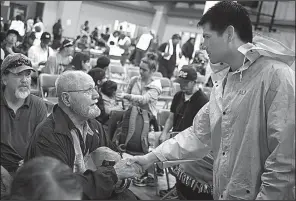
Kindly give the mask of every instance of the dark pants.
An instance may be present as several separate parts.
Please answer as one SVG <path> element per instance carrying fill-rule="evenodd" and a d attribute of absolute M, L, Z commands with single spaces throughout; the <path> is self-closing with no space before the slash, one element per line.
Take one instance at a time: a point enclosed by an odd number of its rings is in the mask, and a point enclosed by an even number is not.
<path fill-rule="evenodd" d="M 175 69 L 176 68 L 172 67 L 159 66 L 159 70 L 158 71 L 162 73 L 163 77 L 169 78 L 170 79 L 173 75 Z"/>
<path fill-rule="evenodd" d="M 177 194 L 179 199 L 182 200 L 213 200 L 213 196 L 211 194 L 203 193 L 198 193 L 197 191 L 193 191 L 190 187 L 187 187 L 187 186 L 183 184 L 177 179 L 176 184 Z"/>
<path fill-rule="evenodd" d="M 135 66 L 139 66 L 142 58 L 145 56 L 146 51 L 136 48 L 134 63 Z"/>
<path fill-rule="evenodd" d="M 126 62 L 127 58 L 128 60 L 129 54 L 127 53 L 125 53 L 121 55 L 120 62 L 122 66 L 124 66 Z"/>

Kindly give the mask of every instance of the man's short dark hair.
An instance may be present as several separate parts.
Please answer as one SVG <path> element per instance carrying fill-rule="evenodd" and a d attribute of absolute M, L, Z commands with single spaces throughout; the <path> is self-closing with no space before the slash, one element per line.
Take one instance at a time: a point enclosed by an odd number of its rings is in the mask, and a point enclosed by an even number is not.
<path fill-rule="evenodd" d="M 247 10 L 240 4 L 235 2 L 229 1 L 221 1 L 216 4 L 212 7 L 203 15 L 198 24 L 198 26 L 202 26 L 208 22 L 212 30 L 216 31 L 220 34 L 222 34 L 228 26 L 232 25 L 242 41 L 246 43 L 251 42 L 253 37 L 252 30 L 252 24 Z"/>

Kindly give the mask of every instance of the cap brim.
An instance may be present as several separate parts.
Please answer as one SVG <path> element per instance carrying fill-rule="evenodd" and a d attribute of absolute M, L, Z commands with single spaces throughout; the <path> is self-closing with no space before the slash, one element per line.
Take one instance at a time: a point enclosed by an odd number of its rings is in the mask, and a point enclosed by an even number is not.
<path fill-rule="evenodd" d="M 183 78 L 177 77 L 179 78 L 176 78 L 175 82 L 180 83 L 187 83 L 191 81 L 192 80 L 188 80 Z"/>
<path fill-rule="evenodd" d="M 29 66 L 21 66 L 19 67 L 7 69 L 9 72 L 15 73 L 19 73 L 26 70 L 31 70 L 35 72 L 37 71 L 33 68 Z"/>

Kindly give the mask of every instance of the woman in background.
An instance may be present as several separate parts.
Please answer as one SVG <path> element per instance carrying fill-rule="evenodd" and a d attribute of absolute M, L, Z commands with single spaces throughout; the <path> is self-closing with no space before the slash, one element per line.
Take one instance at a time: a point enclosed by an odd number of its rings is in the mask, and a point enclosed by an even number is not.
<path fill-rule="evenodd" d="M 74 70 L 79 70 L 87 72 L 90 70 L 90 56 L 84 53 L 79 52 L 75 54 L 73 59 L 71 63 L 73 71 Z M 66 69 L 64 70 L 69 70 L 67 69 Z"/>
<path fill-rule="evenodd" d="M 82 186 L 76 178 L 72 170 L 68 166 L 56 159 L 49 157 L 38 157 L 29 161 L 22 166 L 17 172 L 12 182 L 10 194 L 10 199 L 13 200 L 82 200 Z"/>

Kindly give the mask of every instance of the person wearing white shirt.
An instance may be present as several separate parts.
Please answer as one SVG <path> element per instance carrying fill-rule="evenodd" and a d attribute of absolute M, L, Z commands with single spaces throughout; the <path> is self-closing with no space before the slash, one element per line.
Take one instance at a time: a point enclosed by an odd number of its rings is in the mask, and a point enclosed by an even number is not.
<path fill-rule="evenodd" d="M 43 33 L 45 29 L 44 26 L 44 25 L 41 18 L 40 17 L 36 17 L 34 27 L 33 25 L 33 30 L 35 30 L 35 27 L 38 26 L 41 28 L 41 31 L 39 32 Z"/>
<path fill-rule="evenodd" d="M 131 44 L 131 40 L 130 37 L 125 35 L 126 34 L 121 34 L 119 37 L 118 45 L 122 51 L 122 53 L 120 61 L 122 66 L 124 66 L 128 57 L 129 57 L 129 48 Z"/>
<path fill-rule="evenodd" d="M 152 29 L 149 33 L 145 33 L 141 35 L 137 43 L 136 48 L 135 58 L 134 62 L 135 66 L 139 66 L 140 63 L 142 58 L 143 58 L 145 54 L 149 48 L 153 38 L 154 38 L 155 34 L 155 33 Z"/>
<path fill-rule="evenodd" d="M 25 32 L 25 26 L 23 20 L 22 22 L 22 18 L 21 15 L 17 15 L 16 18 L 17 19 L 12 21 L 9 29 L 10 29 L 18 31 L 19 35 L 22 37 L 24 36 Z"/>
<path fill-rule="evenodd" d="M 44 32 L 41 36 L 41 40 L 40 44 L 34 45 L 30 48 L 28 52 L 28 56 L 32 63 L 32 67 L 36 70 L 41 71 L 44 66 L 45 68 L 45 63 L 46 63 L 49 57 L 54 55 L 54 52 L 52 48 L 48 46 L 51 40 L 51 36 L 48 32 Z"/>

